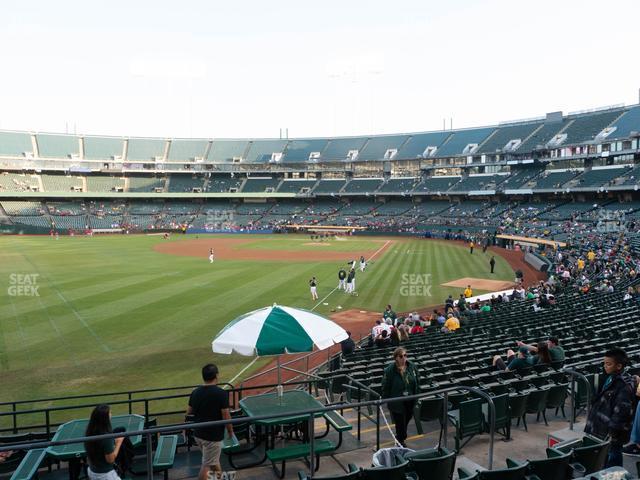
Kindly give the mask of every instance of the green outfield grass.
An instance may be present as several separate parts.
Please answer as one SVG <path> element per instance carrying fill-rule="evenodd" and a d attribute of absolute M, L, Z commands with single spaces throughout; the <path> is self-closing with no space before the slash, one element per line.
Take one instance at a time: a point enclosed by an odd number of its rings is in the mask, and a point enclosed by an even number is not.
<path fill-rule="evenodd" d="M 467 276 L 511 280 L 514 274 L 503 258 L 497 257 L 496 275 L 489 275 L 488 256 L 477 250 L 471 257 L 466 248 L 450 243 L 412 239 L 397 239 L 371 262 L 366 272 L 356 275 L 358 296 L 349 296 L 336 290 L 339 262 L 287 262 L 218 260 L 212 265 L 204 258 L 174 256 L 155 252 L 152 246 L 165 241 L 158 236 L 138 236 L 76 237 L 6 237 L 0 238 L 0 280 L 2 299 L 0 303 L 0 372 L 2 380 L 1 401 L 198 383 L 200 365 L 213 360 L 221 366 L 222 381 L 230 379 L 252 359 L 246 357 L 213 355 L 210 349 L 210 341 L 224 325 L 240 314 L 275 303 L 311 309 L 328 316 L 337 307 L 381 311 L 388 302 L 398 311 L 442 303 L 448 293 L 458 294 L 460 290 L 442 287 L 441 283 Z M 345 262 L 362 250 L 375 251 L 385 243 L 377 238 L 351 238 L 321 247 L 305 246 L 309 236 L 251 236 L 252 241 L 237 248 L 305 249 L 345 251 Z M 39 296 L 13 296 L 8 293 L 26 293 L 9 287 L 19 285 L 30 286 L 33 279 Z M 311 300 L 307 281 L 313 275 L 318 276 L 320 303 Z M 430 290 L 401 288 L 408 283 L 419 285 L 425 283 L 422 274 L 432 274 Z M 181 241 L 194 238 L 188 235 L 168 241 Z"/>

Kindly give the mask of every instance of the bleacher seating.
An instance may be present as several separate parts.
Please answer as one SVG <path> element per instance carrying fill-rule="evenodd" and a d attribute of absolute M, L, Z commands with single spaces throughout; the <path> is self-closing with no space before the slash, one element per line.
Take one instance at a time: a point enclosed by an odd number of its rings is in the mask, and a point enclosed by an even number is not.
<path fill-rule="evenodd" d="M 78 230 L 84 230 L 88 226 L 87 217 L 84 215 L 80 215 L 58 216 L 51 215 L 52 224 L 55 228 L 60 229 L 69 230 L 67 229 Z"/>
<path fill-rule="evenodd" d="M 82 215 L 87 213 L 87 209 L 82 201 L 72 202 L 60 202 L 48 201 L 46 204 L 48 210 L 50 214 L 55 215 Z"/>
<path fill-rule="evenodd" d="M 587 187 L 593 187 L 606 186 L 612 184 L 613 180 L 618 177 L 628 173 L 628 169 L 624 167 L 606 168 L 600 168 L 594 167 L 594 168 L 586 172 L 577 179 L 578 183 L 576 186 L 584 188 Z"/>
<path fill-rule="evenodd" d="M 537 180 L 534 189 L 556 189 L 568 182 L 582 172 L 574 170 L 565 170 L 563 171 L 547 171 L 541 174 L 541 175 Z"/>
<path fill-rule="evenodd" d="M 269 163 L 272 159 L 272 153 L 281 153 L 283 152 L 288 141 L 286 140 L 253 140 L 250 145 L 246 155 L 246 161 L 253 163 Z"/>
<path fill-rule="evenodd" d="M 87 183 L 87 192 L 108 192 L 120 190 L 120 191 L 124 191 L 125 185 L 125 179 L 121 177 L 104 176 L 96 175 L 87 175 L 86 179 Z"/>
<path fill-rule="evenodd" d="M 361 151 L 367 139 L 363 137 L 351 137 L 349 138 L 339 138 L 331 139 L 322 154 L 321 159 L 327 161 L 332 160 L 336 161 L 347 160 L 348 154 L 349 152 L 354 150 Z"/>
<path fill-rule="evenodd" d="M 373 179 L 353 179 L 346 184 L 343 191 L 346 193 L 372 193 L 376 191 L 378 187 L 383 183 L 383 179 L 379 178 Z"/>
<path fill-rule="evenodd" d="M 464 154 L 464 149 L 470 144 L 475 144 L 479 145 L 496 129 L 492 128 L 478 128 L 474 129 L 464 130 L 453 132 L 453 135 L 437 150 L 436 155 L 442 157 L 460 155 Z"/>
<path fill-rule="evenodd" d="M 566 126 L 568 122 L 567 119 L 559 122 L 553 122 L 545 123 L 542 128 L 538 130 L 530 136 L 528 140 L 523 140 L 523 143 L 516 149 L 517 153 L 523 153 L 530 152 L 544 146 L 558 133 Z"/>
<path fill-rule="evenodd" d="M 571 219 L 575 215 L 579 215 L 594 208 L 594 202 L 572 202 L 560 205 L 540 215 L 540 219 L 559 220 L 566 220 Z"/>
<path fill-rule="evenodd" d="M 448 131 L 443 131 L 441 132 L 436 132 L 417 134 L 413 134 L 405 144 L 401 147 L 396 156 L 395 159 L 414 159 L 423 157 L 428 147 L 438 147 L 452 135 L 452 133 Z"/>
<path fill-rule="evenodd" d="M 242 188 L 242 192 L 247 193 L 259 193 L 264 192 L 268 189 L 275 191 L 281 179 L 269 177 L 260 177 L 256 178 L 252 177 L 249 177 Z"/>
<path fill-rule="evenodd" d="M 2 172 L 0 175 L 0 192 L 5 191 L 11 192 L 32 191 L 39 191 L 38 179 L 35 175 L 21 174 L 16 173 Z"/>
<path fill-rule="evenodd" d="M 236 158 L 244 158 L 244 156 L 248 146 L 248 140 L 214 140 L 210 148 L 207 158 L 210 161 L 224 163 L 231 163 Z"/>
<path fill-rule="evenodd" d="M 60 158 L 79 157 L 79 141 L 78 137 L 70 135 L 38 134 L 35 136 L 38 147 L 39 157 L 56 158 Z"/>
<path fill-rule="evenodd" d="M 110 160 L 114 157 L 118 157 L 123 158 L 124 146 L 124 139 L 116 137 L 85 136 L 83 141 L 84 145 L 84 158 L 95 160 Z"/>
<path fill-rule="evenodd" d="M 234 189 L 239 190 L 242 184 L 243 180 L 241 177 L 232 177 L 227 174 L 213 174 L 209 179 L 207 184 L 205 188 L 207 192 L 216 193 L 225 193 L 230 191 L 230 189 Z"/>
<path fill-rule="evenodd" d="M 572 144 L 576 144 L 592 140 L 605 128 L 612 122 L 619 117 L 622 111 L 618 109 L 581 116 L 575 117 L 573 123 L 568 126 L 562 133 L 567 135 L 567 138 L 563 144 L 567 145 Z"/>
<path fill-rule="evenodd" d="M 475 191 L 482 190 L 492 189 L 507 177 L 500 175 L 471 175 L 464 178 L 450 189 L 451 192 Z"/>
<path fill-rule="evenodd" d="M 311 153 L 322 153 L 328 143 L 328 139 L 297 139 L 289 142 L 286 148 L 286 151 L 282 162 L 300 163 L 308 161 Z"/>
<path fill-rule="evenodd" d="M 414 177 L 409 177 L 405 178 L 389 178 L 378 190 L 379 193 L 407 193 L 413 190 L 419 179 Z"/>
<path fill-rule="evenodd" d="M 501 184 L 501 190 L 511 190 L 529 188 L 529 182 L 531 182 L 543 171 L 539 168 L 532 167 L 528 168 L 515 169 Z"/>
<path fill-rule="evenodd" d="M 323 193 L 338 193 L 342 189 L 346 182 L 346 180 L 342 179 L 324 179 L 319 181 L 313 191 L 314 194 Z"/>
<path fill-rule="evenodd" d="M 46 192 L 59 192 L 82 191 L 83 187 L 83 181 L 82 177 L 47 174 L 42 174 L 41 177 L 45 193 Z"/>
<path fill-rule="evenodd" d="M 444 192 L 450 189 L 450 188 L 461 180 L 461 177 L 441 176 L 432 176 L 426 178 L 422 181 L 414 188 L 414 192 Z"/>
<path fill-rule="evenodd" d="M 393 200 L 382 204 L 377 207 L 375 211 L 376 215 L 401 215 L 406 212 L 407 212 L 413 208 L 413 205 L 409 202 L 401 201 L 397 200 Z"/>
<path fill-rule="evenodd" d="M 204 158 L 205 156 L 206 150 L 209 143 L 207 140 L 177 139 L 172 139 L 170 143 L 168 155 L 168 160 L 175 161 L 191 161 L 197 158 Z"/>
<path fill-rule="evenodd" d="M 154 192 L 156 188 L 164 189 L 165 185 L 165 178 L 149 177 L 129 177 L 128 182 L 129 180 L 128 192 Z"/>
<path fill-rule="evenodd" d="M 164 208 L 164 204 L 159 201 L 151 202 L 135 201 L 131 201 L 129 207 L 129 213 L 136 215 L 153 215 L 161 213 Z"/>
<path fill-rule="evenodd" d="M 303 188 L 313 189 L 317 181 L 314 179 L 285 179 L 278 188 L 277 193 L 300 193 Z"/>
<path fill-rule="evenodd" d="M 123 222 L 123 217 L 119 215 L 111 215 L 101 216 L 89 215 L 88 218 L 90 228 L 95 229 L 105 229 L 120 228 Z"/>
<path fill-rule="evenodd" d="M 42 215 L 45 211 L 44 206 L 38 201 L 7 201 L 3 200 L 1 203 L 5 211 L 9 215 L 23 216 L 32 215 Z"/>
<path fill-rule="evenodd" d="M 153 160 L 157 157 L 164 158 L 164 153 L 166 142 L 165 140 L 154 138 L 129 138 L 127 149 L 127 160 L 132 161 L 136 160 L 149 162 Z"/>
<path fill-rule="evenodd" d="M 606 140 L 621 139 L 630 137 L 631 132 L 640 132 L 640 106 L 636 106 L 626 111 L 626 113 L 611 125 L 616 128 L 611 134 L 606 137 Z"/>
<path fill-rule="evenodd" d="M 24 153 L 33 154 L 33 150 L 31 135 L 25 132 L 14 132 L 2 131 L 0 134 L 0 156 L 10 156 L 23 157 Z"/>
<path fill-rule="evenodd" d="M 130 215 L 123 217 L 123 224 L 127 225 L 131 227 L 143 229 L 151 229 L 156 227 L 157 218 L 153 215 L 134 215 L 130 214 Z"/>
<path fill-rule="evenodd" d="M 384 136 L 369 137 L 364 147 L 358 156 L 358 160 L 362 161 L 373 160 L 383 160 L 387 151 L 393 149 L 398 151 L 407 140 L 410 137 L 407 135 L 388 135 Z"/>
<path fill-rule="evenodd" d="M 51 224 L 48 217 L 42 216 L 11 216 L 11 220 L 14 224 L 31 226 L 47 228 L 51 228 Z"/>
<path fill-rule="evenodd" d="M 204 184 L 204 178 L 197 176 L 190 175 L 184 174 L 172 174 L 169 179 L 169 192 L 183 193 L 187 192 L 190 193 L 197 189 L 203 190 Z"/>
<path fill-rule="evenodd" d="M 491 154 L 496 153 L 496 150 L 502 151 L 507 144 L 513 140 L 519 140 L 523 142 L 538 128 L 543 124 L 540 121 L 535 123 L 530 123 L 514 125 L 506 125 L 502 126 L 490 137 L 483 143 L 476 153 L 482 153 Z"/>

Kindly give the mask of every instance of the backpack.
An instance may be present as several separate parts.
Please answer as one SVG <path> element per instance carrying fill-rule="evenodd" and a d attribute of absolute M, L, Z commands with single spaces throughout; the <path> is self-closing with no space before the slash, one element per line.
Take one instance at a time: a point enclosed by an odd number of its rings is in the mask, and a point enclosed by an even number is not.
<path fill-rule="evenodd" d="M 122 443 L 119 451 L 114 463 L 114 467 L 120 478 L 124 478 L 127 471 L 131 469 L 135 455 L 135 451 L 134 447 L 131 442 L 129 437 L 125 437 Z"/>

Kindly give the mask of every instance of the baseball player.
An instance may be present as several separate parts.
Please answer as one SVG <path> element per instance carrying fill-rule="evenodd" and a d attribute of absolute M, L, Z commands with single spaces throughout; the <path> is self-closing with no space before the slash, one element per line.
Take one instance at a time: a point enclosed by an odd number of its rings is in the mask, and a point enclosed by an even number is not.
<path fill-rule="evenodd" d="M 209 252 L 209 256 L 208 258 L 211 264 L 212 263 L 214 262 L 214 253 L 213 248 L 210 248 Z"/>
<path fill-rule="evenodd" d="M 366 267 L 366 262 L 364 256 L 361 256 L 360 259 L 360 271 L 363 273 Z"/>
<path fill-rule="evenodd" d="M 347 279 L 347 293 L 352 294 L 356 293 L 355 292 L 355 269 L 351 269 L 348 274 Z"/>
<path fill-rule="evenodd" d="M 316 300 L 318 299 L 317 290 L 317 283 L 318 283 L 315 276 L 310 280 L 309 279 L 310 290 L 312 298 L 312 300 Z"/>
<path fill-rule="evenodd" d="M 339 283 L 337 289 L 346 291 L 347 287 L 346 284 L 347 272 L 342 268 L 338 271 L 338 275 Z"/>

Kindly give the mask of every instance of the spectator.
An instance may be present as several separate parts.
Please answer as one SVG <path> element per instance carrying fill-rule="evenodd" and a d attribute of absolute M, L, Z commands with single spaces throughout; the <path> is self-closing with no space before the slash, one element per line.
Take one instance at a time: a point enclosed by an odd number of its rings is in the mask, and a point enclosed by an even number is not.
<path fill-rule="evenodd" d="M 446 321 L 443 326 L 442 331 L 446 333 L 454 332 L 458 329 L 460 328 L 460 322 L 458 318 L 454 317 L 452 313 L 449 313 Z"/>
<path fill-rule="evenodd" d="M 382 320 L 376 320 L 375 325 L 372 329 L 371 334 L 372 343 L 380 334 L 383 331 L 387 329 L 382 325 Z"/>
<path fill-rule="evenodd" d="M 437 321 L 438 325 L 444 325 L 444 324 L 446 320 L 445 316 L 441 313 L 439 312 L 437 317 Z"/>
<path fill-rule="evenodd" d="M 418 322 L 414 322 L 413 326 L 411 327 L 410 334 L 414 335 L 415 334 L 419 334 L 424 333 L 424 330 L 419 321 Z"/>
<path fill-rule="evenodd" d="M 465 298 L 469 298 L 473 296 L 473 292 L 471 286 L 472 285 L 468 285 L 466 289 L 464 290 L 463 294 Z"/>
<path fill-rule="evenodd" d="M 492 309 L 490 304 L 488 303 L 484 303 L 480 309 L 481 312 L 490 312 L 491 310 Z"/>
<path fill-rule="evenodd" d="M 499 355 L 493 356 L 493 365 L 496 369 L 501 370 L 516 371 L 529 369 L 532 364 L 531 358 L 529 354 L 529 348 L 526 346 L 521 346 L 518 350 L 517 354 L 511 350 L 507 350 L 507 363 L 505 363 Z"/>
<path fill-rule="evenodd" d="M 120 478 L 115 470 L 114 465 L 117 456 L 120 450 L 124 437 L 119 437 L 114 439 L 108 439 L 96 441 L 89 441 L 84 444 L 88 462 L 88 478 L 91 480 L 118 480 Z M 87 437 L 113 433 L 111 422 L 111 412 L 109 406 L 103 404 L 95 407 L 92 412 L 85 433 Z"/>
<path fill-rule="evenodd" d="M 465 294 L 460 294 L 460 297 L 457 305 L 461 312 L 463 312 L 465 311 L 467 307 L 466 302 L 464 295 Z"/>
<path fill-rule="evenodd" d="M 13 454 L 13 451 L 11 450 L 7 451 L 0 452 L 0 463 L 2 463 L 3 462 Z"/>
<path fill-rule="evenodd" d="M 351 333 L 350 331 L 346 331 L 348 338 L 340 342 L 342 354 L 344 357 L 353 353 L 356 347 L 355 343 L 351 337 Z"/>
<path fill-rule="evenodd" d="M 217 385 L 219 371 L 216 365 L 208 364 L 202 368 L 203 385 L 194 389 L 190 396 L 186 415 L 193 415 L 194 422 L 205 422 L 226 419 L 231 419 L 229 408 L 228 393 Z M 221 473 L 220 458 L 225 426 L 231 439 L 234 435 L 232 423 L 224 426 L 207 427 L 194 429 L 195 440 L 202 452 L 202 461 L 198 480 L 208 480 L 213 476 L 218 479 Z"/>
<path fill-rule="evenodd" d="M 640 455 L 640 406 L 637 406 L 634 421 L 632 427 L 630 438 L 631 442 L 630 444 L 623 448 L 623 453 L 631 455 Z M 636 376 L 635 378 L 637 386 L 636 391 L 636 397 L 640 397 L 640 377 Z"/>
<path fill-rule="evenodd" d="M 394 325 L 395 323 L 396 318 L 396 314 L 393 310 L 390 304 L 388 304 L 384 312 L 383 313 L 383 319 L 386 323 L 390 325 Z"/>
<path fill-rule="evenodd" d="M 391 340 L 387 331 L 388 330 L 382 330 L 380 334 L 375 338 L 375 346 L 379 348 L 383 348 L 391 345 Z"/>
<path fill-rule="evenodd" d="M 563 348 L 559 344 L 559 339 L 553 336 L 548 339 L 549 352 L 552 362 L 560 362 L 565 360 L 565 353 Z"/>
<path fill-rule="evenodd" d="M 591 405 L 584 432 L 603 439 L 611 437 L 611 445 L 605 467 L 622 466 L 622 447 L 630 440 L 630 432 L 634 413 L 633 409 L 636 389 L 635 378 L 623 371 L 629 361 L 625 351 L 616 347 L 605 353 L 603 364 L 606 377 L 600 386 Z"/>
<path fill-rule="evenodd" d="M 537 353 L 531 357 L 532 364 L 536 365 L 539 364 L 543 364 L 550 365 L 552 362 L 551 357 L 549 351 L 548 342 L 540 342 L 537 346 Z"/>
<path fill-rule="evenodd" d="M 414 395 L 419 393 L 419 372 L 416 366 L 411 362 L 407 360 L 407 351 L 401 347 L 395 349 L 393 354 L 394 362 L 390 364 L 384 369 L 384 373 L 382 381 L 382 394 L 383 398 L 393 398 Z M 396 427 L 396 437 L 402 446 L 406 448 L 407 428 L 409 422 L 413 415 L 413 407 L 415 402 L 413 400 L 405 401 L 400 400 L 388 403 L 388 407 Z"/>

